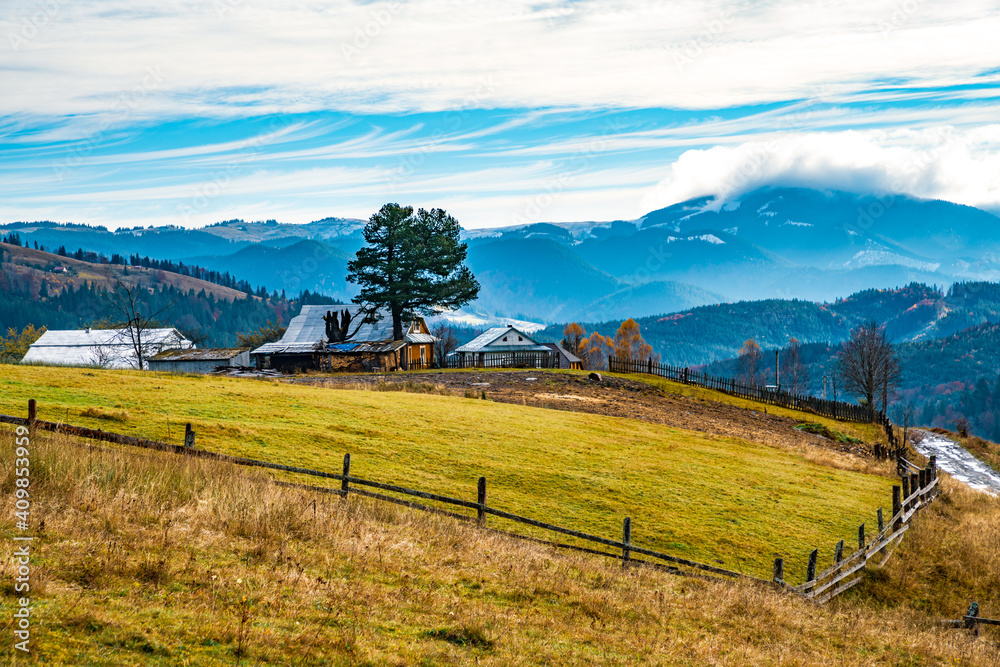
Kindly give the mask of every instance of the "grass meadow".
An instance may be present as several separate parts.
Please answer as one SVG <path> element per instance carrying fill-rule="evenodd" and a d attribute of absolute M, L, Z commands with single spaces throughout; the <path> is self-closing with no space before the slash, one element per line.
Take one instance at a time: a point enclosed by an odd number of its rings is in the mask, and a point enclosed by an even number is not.
<path fill-rule="evenodd" d="M 768 577 L 774 557 L 784 556 L 788 581 L 802 581 L 809 550 L 821 547 L 821 565 L 832 560 L 833 544 L 842 538 L 850 545 L 861 522 L 872 523 L 878 506 L 890 506 L 892 481 L 886 464 L 882 475 L 825 465 L 794 451 L 626 419 L 505 404 L 453 396 L 399 392 L 345 391 L 267 381 L 185 375 L 6 365 L 0 368 L 0 413 L 24 415 L 28 398 L 37 399 L 39 418 L 181 443 L 184 423 L 192 422 L 202 449 L 339 473 L 345 451 L 352 454 L 352 475 L 475 501 L 477 477 L 488 478 L 489 503 L 494 507 L 609 538 L 619 538 L 623 517 L 631 517 L 633 543 L 732 570 Z M 492 519 L 496 527 L 526 529 Z M 295 480 L 317 484 L 315 477 Z"/>

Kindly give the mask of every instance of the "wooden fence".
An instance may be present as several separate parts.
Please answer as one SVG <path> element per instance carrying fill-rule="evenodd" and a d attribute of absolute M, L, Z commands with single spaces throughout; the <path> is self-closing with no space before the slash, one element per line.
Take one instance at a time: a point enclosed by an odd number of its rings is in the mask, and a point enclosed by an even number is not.
<path fill-rule="evenodd" d="M 483 528 L 515 538 L 621 560 L 623 567 L 635 564 L 651 567 L 680 575 L 713 578 L 723 577 L 776 585 L 786 591 L 823 603 L 858 583 L 860 576 L 844 583 L 845 579 L 863 570 L 869 560 L 886 549 L 906 531 L 914 514 L 932 500 L 937 492 L 937 478 L 934 457 L 927 469 L 903 477 L 902 485 L 893 488 L 893 515 L 886 525 L 882 520 L 882 509 L 878 510 L 879 532 L 870 543 L 865 541 L 864 523 L 859 529 L 859 550 L 846 558 L 842 558 L 843 540 L 835 547 L 835 565 L 816 576 L 815 571 L 818 549 L 810 553 L 807 581 L 799 586 L 789 586 L 784 580 L 784 563 L 782 558 L 775 559 L 772 581 L 674 556 L 634 544 L 631 539 L 632 524 L 630 516 L 623 518 L 622 539 L 610 539 L 507 512 L 487 504 L 487 479 L 480 476 L 477 481 L 475 502 L 357 477 L 350 474 L 351 453 L 344 454 L 342 473 L 333 473 L 217 453 L 195 447 L 196 432 L 187 424 L 183 446 L 94 429 L 38 420 L 36 403 L 33 398 L 29 401 L 27 418 L 0 414 L 0 423 L 27 426 L 32 433 L 38 430 L 65 434 L 97 441 L 156 450 L 244 466 L 261 468 L 316 477 L 340 482 L 339 489 L 273 480 L 276 484 L 347 497 L 352 494 L 446 515 L 463 521 L 475 521 Z M 488 515 L 577 539 L 614 550 L 609 551 L 541 539 L 490 528 L 486 524 Z M 475 516 L 444 510 L 414 501 L 387 495 L 378 491 L 384 491 L 475 511 Z M 654 560 L 638 560 L 635 555 L 645 556 Z M 907 469 L 917 469 L 904 459 Z"/>
<path fill-rule="evenodd" d="M 927 467 L 920 470 L 904 459 L 900 459 L 909 469 L 916 470 L 903 476 L 900 485 L 893 486 L 893 514 L 888 520 L 884 520 L 882 508 L 877 509 L 877 520 L 878 532 L 869 540 L 864 522 L 858 528 L 858 549 L 845 557 L 843 539 L 834 546 L 834 565 L 817 575 L 816 568 L 819 550 L 815 549 L 809 554 L 806 579 L 804 583 L 789 589 L 819 603 L 823 603 L 851 588 L 863 580 L 863 572 L 870 561 L 889 549 L 909 529 L 911 520 L 917 512 L 927 506 L 938 495 L 938 482 L 935 456 L 931 457 Z M 779 558 L 774 561 L 774 581 L 783 583 L 783 561 Z M 880 568 L 891 555 L 891 551 L 875 563 Z"/>
<path fill-rule="evenodd" d="M 872 453 L 881 458 L 896 459 L 905 455 L 905 445 L 897 435 L 893 425 L 884 413 L 876 412 L 870 407 L 838 401 L 832 401 L 801 394 L 791 394 L 778 389 L 742 384 L 731 378 L 724 378 L 693 371 L 685 367 L 675 367 L 654 362 L 650 359 L 644 360 L 621 359 L 613 356 L 608 359 L 610 372 L 650 374 L 683 383 L 695 385 L 730 394 L 737 397 L 777 406 L 805 411 L 839 420 L 860 423 L 875 423 L 884 427 L 889 444 L 886 446 L 875 444 Z"/>

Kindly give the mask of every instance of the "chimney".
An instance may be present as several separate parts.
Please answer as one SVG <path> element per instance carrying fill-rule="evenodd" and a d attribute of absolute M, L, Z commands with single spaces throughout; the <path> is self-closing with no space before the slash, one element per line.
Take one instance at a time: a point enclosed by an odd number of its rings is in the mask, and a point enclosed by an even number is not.
<path fill-rule="evenodd" d="M 91 331 L 90 327 L 87 327 L 86 329 L 86 333 L 89 335 Z"/>

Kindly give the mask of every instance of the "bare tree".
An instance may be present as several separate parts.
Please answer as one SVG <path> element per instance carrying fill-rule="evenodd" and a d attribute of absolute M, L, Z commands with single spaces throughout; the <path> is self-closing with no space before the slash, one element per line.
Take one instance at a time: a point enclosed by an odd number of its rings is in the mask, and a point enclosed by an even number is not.
<path fill-rule="evenodd" d="M 892 393 L 898 387 L 901 371 L 898 358 L 894 349 L 886 334 L 884 325 L 880 325 L 874 320 L 870 320 L 852 330 L 850 339 L 844 343 L 838 357 L 837 368 L 845 389 L 861 398 L 865 404 L 875 411 L 877 395 L 881 394 L 883 412 Z"/>
<path fill-rule="evenodd" d="M 145 369 L 147 356 L 154 351 L 148 339 L 148 331 L 158 327 L 157 318 L 173 305 L 172 301 L 155 313 L 147 314 L 141 296 L 146 289 L 138 284 L 127 286 L 120 277 L 114 276 L 114 286 L 108 293 L 109 304 L 120 320 L 117 324 L 123 344 L 129 344 L 136 356 L 135 366 L 140 370 Z"/>
<path fill-rule="evenodd" d="M 784 353 L 781 366 L 782 389 L 793 395 L 805 393 L 809 386 L 809 371 L 802 361 L 801 345 L 797 338 L 791 337 Z"/>
<path fill-rule="evenodd" d="M 910 400 L 905 402 L 897 403 L 894 407 L 894 418 L 898 424 L 902 425 L 904 429 L 903 438 L 903 443 L 906 444 L 908 436 L 908 428 L 914 424 L 915 408 L 914 404 Z"/>
<path fill-rule="evenodd" d="M 756 386 L 762 383 L 763 379 L 762 358 L 762 352 L 760 347 L 754 339 L 750 338 L 745 341 L 739 352 L 738 359 L 738 379 L 743 383 L 752 386 Z"/>
<path fill-rule="evenodd" d="M 440 366 L 444 366 L 447 360 L 447 356 L 459 346 L 459 342 L 453 327 L 443 322 L 438 322 L 431 328 L 431 334 L 438 339 L 434 344 L 434 351 L 437 362 Z"/>

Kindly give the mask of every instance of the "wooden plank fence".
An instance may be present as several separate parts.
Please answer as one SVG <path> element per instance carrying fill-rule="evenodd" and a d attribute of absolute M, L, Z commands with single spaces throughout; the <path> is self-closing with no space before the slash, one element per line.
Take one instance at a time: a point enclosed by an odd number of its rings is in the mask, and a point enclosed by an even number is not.
<path fill-rule="evenodd" d="M 839 420 L 860 423 L 875 423 L 884 426 L 889 445 L 875 444 L 872 452 L 877 457 L 895 459 L 905 455 L 905 447 L 898 437 L 890 420 L 882 413 L 877 413 L 869 407 L 838 401 L 832 401 L 810 396 L 743 384 L 732 378 L 725 378 L 694 371 L 686 367 L 676 367 L 655 362 L 650 358 L 646 360 L 624 359 L 612 356 L 608 358 L 609 372 L 648 374 L 683 383 L 695 385 L 729 394 L 741 398 L 770 405 L 800 410 Z"/>
<path fill-rule="evenodd" d="M 775 559 L 772 580 L 767 580 L 674 556 L 637 545 L 631 541 L 632 523 L 630 516 L 623 518 L 622 539 L 611 539 L 507 512 L 487 504 L 487 479 L 479 476 L 476 487 L 476 502 L 357 477 L 350 474 L 351 453 L 344 454 L 342 473 L 333 473 L 217 453 L 195 447 L 196 433 L 190 424 L 186 425 L 183 446 L 94 429 L 38 420 L 36 401 L 31 399 L 28 406 L 28 418 L 0 414 L 0 423 L 27 426 L 32 433 L 40 430 L 120 445 L 150 449 L 249 467 L 255 467 L 322 478 L 340 482 L 340 487 L 324 487 L 274 480 L 275 484 L 347 497 L 352 494 L 446 515 L 463 521 L 474 521 L 481 527 L 515 538 L 617 559 L 626 567 L 632 564 L 654 567 L 678 575 L 714 578 L 722 577 L 775 585 L 781 589 L 823 603 L 857 584 L 869 560 L 883 552 L 905 533 L 913 516 L 937 496 L 937 476 L 934 456 L 926 469 L 918 469 L 903 458 L 902 468 L 919 470 L 904 475 L 901 486 L 893 487 L 893 516 L 885 523 L 880 507 L 877 513 L 879 530 L 871 541 L 866 541 L 864 523 L 859 528 L 859 549 L 843 558 L 843 540 L 835 548 L 835 564 L 820 574 L 815 574 L 818 550 L 810 552 L 806 583 L 792 587 L 783 580 L 784 560 Z M 488 515 L 592 543 L 613 551 L 601 550 L 536 538 L 486 527 Z M 446 510 L 415 501 L 387 495 L 381 491 L 476 511 L 474 516 Z M 645 556 L 655 560 L 638 560 L 635 555 Z"/>
<path fill-rule="evenodd" d="M 344 456 L 342 473 L 333 473 L 222 454 L 194 447 L 196 434 L 189 423 L 185 431 L 185 445 L 177 445 L 93 429 L 40 420 L 36 418 L 36 403 L 33 398 L 29 402 L 28 419 L 0 414 L 0 423 L 26 426 L 33 432 L 39 430 L 70 435 L 87 439 L 202 458 L 242 466 L 263 468 L 339 481 L 340 488 L 321 487 L 278 481 L 279 485 L 338 495 L 345 498 L 352 494 L 403 505 L 411 508 L 443 514 L 462 520 L 474 521 L 485 527 L 488 515 L 614 549 L 609 552 L 499 531 L 511 537 L 618 559 L 625 567 L 631 564 L 644 565 L 687 576 L 709 576 L 733 578 L 769 583 L 763 579 L 674 556 L 636 545 L 631 540 L 631 518 L 625 517 L 622 540 L 606 538 L 511 513 L 488 505 L 486 501 L 487 479 L 481 476 L 477 481 L 477 501 L 471 501 L 360 478 L 350 474 L 351 457 L 349 453 Z M 387 495 L 370 489 L 375 489 L 476 511 L 474 517 Z M 656 559 L 652 561 L 636 560 L 633 553 Z"/>
<path fill-rule="evenodd" d="M 818 549 L 811 551 L 808 557 L 806 582 L 790 589 L 822 604 L 861 582 L 869 562 L 883 554 L 886 554 L 875 562 L 880 568 L 891 555 L 890 547 L 896 543 L 910 527 L 912 518 L 938 495 L 938 482 L 935 456 L 931 458 L 927 467 L 902 478 L 901 485 L 893 487 L 893 514 L 887 521 L 883 517 L 882 507 L 876 513 L 878 531 L 870 538 L 864 522 L 858 528 L 858 548 L 847 556 L 843 556 L 844 542 L 840 541 L 834 547 L 834 565 L 816 575 Z M 776 560 L 775 572 L 778 567 Z"/>

